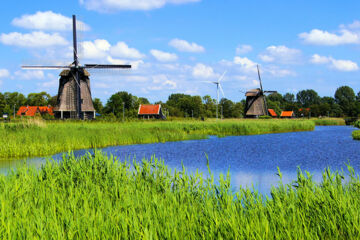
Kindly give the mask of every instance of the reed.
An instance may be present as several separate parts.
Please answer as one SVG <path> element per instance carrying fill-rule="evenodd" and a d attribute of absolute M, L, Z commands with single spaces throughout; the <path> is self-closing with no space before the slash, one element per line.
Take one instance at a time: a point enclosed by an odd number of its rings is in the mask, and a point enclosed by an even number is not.
<path fill-rule="evenodd" d="M 38 170 L 19 167 L 6 176 L 0 175 L 0 239 L 7 239 L 358 239 L 360 234 L 360 180 L 350 166 L 348 180 L 344 181 L 344 174 L 340 172 L 331 172 L 328 168 L 324 171 L 321 183 L 315 183 L 309 173 L 298 170 L 297 179 L 292 183 L 287 185 L 281 184 L 281 174 L 279 170 L 279 186 L 271 189 L 271 197 L 263 196 L 254 190 L 242 188 L 235 192 L 231 190 L 229 174 L 220 177 L 219 184 L 214 184 L 214 177 L 204 177 L 198 172 L 191 174 L 187 173 L 185 168 L 179 171 L 170 169 L 161 161 L 153 157 L 150 161 L 134 162 L 119 162 L 112 157 L 107 157 L 99 152 L 76 159 L 71 155 L 63 158 L 61 162 L 49 161 Z"/>
<path fill-rule="evenodd" d="M 314 120 L 315 125 L 319 126 L 323 126 L 340 125 L 346 125 L 345 120 L 342 118 L 323 118 L 319 119 L 319 118 L 317 119 L 312 119 L 313 122 Z"/>
<path fill-rule="evenodd" d="M 352 132 L 352 136 L 354 140 L 360 140 L 360 130 L 356 130 Z"/>
<path fill-rule="evenodd" d="M 197 139 L 204 139 L 211 135 L 225 136 L 232 135 L 244 135 L 274 133 L 297 131 L 309 131 L 314 129 L 314 123 L 310 121 L 296 120 L 240 120 L 214 121 L 174 121 L 170 122 L 158 121 L 130 122 L 111 122 L 78 122 L 56 121 L 46 122 L 39 120 L 27 120 L 26 122 L 8 123 L 4 123 L 0 124 L 0 158 L 4 159 L 37 156 L 46 156 L 52 154 L 71 150 L 120 145 L 138 144 Z"/>

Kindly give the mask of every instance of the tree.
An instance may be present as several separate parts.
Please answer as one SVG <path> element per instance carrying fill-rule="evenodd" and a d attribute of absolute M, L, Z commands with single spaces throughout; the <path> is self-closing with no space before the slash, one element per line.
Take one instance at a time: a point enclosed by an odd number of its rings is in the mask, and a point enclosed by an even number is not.
<path fill-rule="evenodd" d="M 294 94 L 290 93 L 286 93 L 285 95 L 284 93 L 283 100 L 288 103 L 292 103 L 295 102 L 295 98 Z"/>
<path fill-rule="evenodd" d="M 355 116 L 357 115 L 359 111 L 356 106 L 355 101 L 356 101 L 356 97 L 354 92 L 352 88 L 348 86 L 342 86 L 338 88 L 335 93 L 335 102 L 340 105 L 341 108 L 344 114 L 348 116 Z"/>
<path fill-rule="evenodd" d="M 27 101 L 27 105 L 32 106 L 47 106 L 48 104 L 48 102 L 51 97 L 49 94 L 43 91 L 44 92 L 36 93 L 32 93 L 28 94 Z"/>
<path fill-rule="evenodd" d="M 95 110 L 97 113 L 102 114 L 103 112 L 103 108 L 104 108 L 102 103 L 100 99 L 99 98 L 95 98 L 93 101 L 93 103 Z"/>
<path fill-rule="evenodd" d="M 124 91 L 120 92 L 118 92 L 112 95 L 107 102 L 106 105 L 105 110 L 106 108 L 106 113 L 112 113 L 119 118 L 122 118 L 123 108 L 123 103 L 125 103 L 126 114 L 130 112 L 128 111 L 134 110 L 133 96 L 130 94 Z M 127 117 L 131 117 L 127 114 L 126 115 Z"/>
<path fill-rule="evenodd" d="M 301 107 L 309 107 L 312 105 L 321 103 L 320 102 L 320 98 L 317 92 L 311 89 L 307 89 L 309 90 L 303 90 L 297 93 L 296 97 L 298 102 L 303 106 Z"/>

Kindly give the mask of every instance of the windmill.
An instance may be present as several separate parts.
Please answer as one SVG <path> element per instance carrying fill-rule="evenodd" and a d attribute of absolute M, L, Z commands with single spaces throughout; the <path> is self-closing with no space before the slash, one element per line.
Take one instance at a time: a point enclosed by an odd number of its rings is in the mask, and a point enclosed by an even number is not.
<path fill-rule="evenodd" d="M 209 82 L 212 83 L 216 85 L 217 89 L 217 97 L 216 112 L 216 119 L 218 119 L 218 113 L 219 97 L 219 89 L 224 97 L 225 97 L 225 95 L 220 82 L 223 78 L 225 75 L 227 71 L 225 71 L 220 77 L 217 81 L 213 81 Z"/>
<path fill-rule="evenodd" d="M 95 108 L 94 108 L 91 95 L 89 73 L 86 69 L 126 69 L 131 68 L 131 65 L 118 65 L 96 64 L 86 64 L 82 66 L 79 64 L 77 47 L 76 22 L 76 16 L 72 15 L 73 31 L 73 50 L 74 62 L 67 66 L 22 66 L 23 69 L 64 69 L 60 74 L 58 94 L 57 99 L 57 103 L 53 110 L 55 117 L 63 119 L 66 118 L 91 119 L 95 118 Z"/>
<path fill-rule="evenodd" d="M 257 64 L 257 69 L 260 87 L 261 88 L 252 89 L 246 92 L 245 95 L 246 97 L 245 114 L 244 114 L 246 118 L 256 118 L 263 115 L 268 115 L 268 110 L 266 100 L 266 96 L 264 95 L 269 94 L 276 93 L 276 91 L 263 91 L 262 82 L 259 69 L 259 67 Z"/>

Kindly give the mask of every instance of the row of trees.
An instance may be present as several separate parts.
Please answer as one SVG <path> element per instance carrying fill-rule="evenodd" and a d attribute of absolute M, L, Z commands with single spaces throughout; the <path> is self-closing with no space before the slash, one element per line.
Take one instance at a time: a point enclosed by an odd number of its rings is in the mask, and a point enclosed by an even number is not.
<path fill-rule="evenodd" d="M 333 97 L 320 97 L 316 91 L 311 89 L 299 91 L 296 95 L 289 93 L 282 95 L 278 93 L 272 94 L 266 98 L 268 107 L 274 109 L 279 115 L 282 110 L 290 110 L 295 111 L 296 115 L 305 117 L 309 116 L 316 117 L 320 116 L 341 117 L 343 116 L 356 117 L 360 115 L 360 91 L 356 96 L 353 89 L 347 86 L 342 86 L 337 89 Z M 216 116 L 216 100 L 207 95 L 203 97 L 177 93 L 169 96 L 166 102 L 154 102 L 162 104 L 163 110 L 167 116 L 182 117 L 191 117 L 198 118 L 203 117 L 208 118 Z M 124 112 L 127 118 L 136 118 L 139 105 L 151 103 L 145 98 L 135 96 L 127 92 L 123 91 L 114 94 L 108 99 L 105 105 L 97 98 L 93 99 L 94 105 L 97 112 L 106 117 L 122 118 Z M 23 94 L 16 92 L 0 93 L 0 114 L 6 113 L 13 114 L 21 106 L 45 106 L 49 105 L 54 106 L 56 102 L 56 96 L 52 96 L 45 92 L 35 93 L 30 93 L 26 98 Z M 230 118 L 238 118 L 243 116 L 245 105 L 245 99 L 238 102 L 234 102 L 226 98 L 222 98 L 219 104 L 219 117 Z M 306 109 L 310 111 L 304 111 Z"/>

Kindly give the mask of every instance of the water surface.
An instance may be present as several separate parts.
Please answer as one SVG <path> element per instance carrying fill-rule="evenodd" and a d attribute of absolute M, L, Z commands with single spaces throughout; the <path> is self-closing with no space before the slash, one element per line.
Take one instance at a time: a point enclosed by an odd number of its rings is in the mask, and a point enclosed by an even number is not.
<path fill-rule="evenodd" d="M 213 137 L 203 140 L 195 140 L 175 142 L 107 147 L 101 150 L 107 154 L 111 154 L 122 160 L 132 158 L 138 159 L 155 157 L 163 159 L 169 167 L 181 169 L 182 163 L 191 173 L 197 169 L 207 175 L 206 156 L 208 156 L 210 167 L 215 176 L 229 171 L 232 179 L 232 185 L 236 188 L 243 186 L 253 186 L 261 192 L 268 193 L 271 186 L 278 184 L 277 167 L 282 171 L 284 183 L 288 183 L 295 179 L 297 167 L 308 171 L 313 174 L 315 180 L 320 181 L 322 171 L 327 167 L 336 170 L 346 169 L 345 163 L 349 163 L 356 170 L 360 170 L 360 141 L 352 140 L 351 133 L 355 128 L 346 126 L 317 126 L 314 131 L 246 136 L 233 136 L 221 138 Z M 11 167 L 24 160 L 5 162 L 0 168 L 2 172 L 6 172 Z M 39 166 L 44 163 L 46 158 L 32 158 L 27 160 L 28 164 Z M 81 150 L 73 152 L 77 157 L 84 154 L 89 150 Z M 63 154 L 55 154 L 52 158 L 60 159 Z"/>

